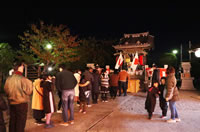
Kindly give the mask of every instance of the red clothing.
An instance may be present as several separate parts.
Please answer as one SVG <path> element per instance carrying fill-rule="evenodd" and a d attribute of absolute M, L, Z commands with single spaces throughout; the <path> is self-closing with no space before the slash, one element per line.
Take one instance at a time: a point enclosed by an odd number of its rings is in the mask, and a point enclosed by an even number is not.
<path fill-rule="evenodd" d="M 129 81 L 130 78 L 128 73 L 124 70 L 122 70 L 119 74 L 119 81 L 121 81 L 126 82 L 128 78 Z"/>
<path fill-rule="evenodd" d="M 118 74 L 112 74 L 110 78 L 110 86 L 115 86 L 113 87 L 118 86 L 119 76 Z"/>

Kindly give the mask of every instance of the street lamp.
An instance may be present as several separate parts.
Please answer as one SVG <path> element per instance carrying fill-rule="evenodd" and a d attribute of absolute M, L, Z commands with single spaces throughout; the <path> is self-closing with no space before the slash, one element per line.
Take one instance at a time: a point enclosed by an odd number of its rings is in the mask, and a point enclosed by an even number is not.
<path fill-rule="evenodd" d="M 51 49 L 52 47 L 52 45 L 51 44 L 47 44 L 46 47 L 47 49 Z"/>
<path fill-rule="evenodd" d="M 50 72 L 54 69 L 52 67 L 48 67 L 48 71 Z"/>
<path fill-rule="evenodd" d="M 195 52 L 194 52 L 196 57 L 198 57 L 199 59 L 200 55 L 200 48 L 197 48 Z"/>
<path fill-rule="evenodd" d="M 176 55 L 178 52 L 178 50 L 173 50 L 172 53 Z"/>

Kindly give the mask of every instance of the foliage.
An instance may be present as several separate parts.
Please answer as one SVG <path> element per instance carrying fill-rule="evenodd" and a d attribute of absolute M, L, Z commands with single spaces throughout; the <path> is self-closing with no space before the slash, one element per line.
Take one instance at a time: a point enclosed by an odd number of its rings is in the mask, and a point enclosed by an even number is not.
<path fill-rule="evenodd" d="M 14 60 L 15 54 L 11 47 L 8 43 L 0 43 L 0 72 L 7 73 L 8 73 L 8 72 L 12 67 Z"/>
<path fill-rule="evenodd" d="M 81 69 L 85 67 L 87 63 L 92 63 L 97 64 L 102 67 L 105 67 L 103 66 L 108 65 L 113 66 L 115 64 L 115 60 L 114 55 L 113 55 L 115 51 L 113 47 L 111 46 L 115 43 L 114 42 L 113 40 L 97 40 L 97 39 L 93 37 L 90 37 L 86 39 L 82 39 L 79 48 L 78 53 L 80 56 L 80 60 L 74 63 L 69 66 L 73 69 L 74 68 L 78 69 L 77 68 Z"/>
<path fill-rule="evenodd" d="M 24 36 L 19 36 L 22 42 L 21 46 L 22 50 L 21 54 L 25 61 L 30 61 L 29 63 L 37 62 L 38 63 L 44 63 L 46 66 L 50 64 L 59 64 L 69 62 L 73 62 L 79 60 L 79 58 L 77 55 L 77 46 L 79 45 L 79 41 L 78 41 L 76 36 L 72 36 L 70 33 L 69 29 L 64 25 L 55 26 L 51 25 L 45 25 L 43 21 L 42 22 L 41 20 L 39 25 L 35 24 L 31 24 L 31 26 L 30 30 L 25 31 L 23 35 Z M 47 45 L 51 44 L 52 48 L 47 49 Z"/>
<path fill-rule="evenodd" d="M 161 65 L 165 65 L 165 64 L 176 67 L 177 65 L 177 57 L 172 53 L 165 53 L 162 55 L 161 56 L 159 60 L 159 64 Z"/>

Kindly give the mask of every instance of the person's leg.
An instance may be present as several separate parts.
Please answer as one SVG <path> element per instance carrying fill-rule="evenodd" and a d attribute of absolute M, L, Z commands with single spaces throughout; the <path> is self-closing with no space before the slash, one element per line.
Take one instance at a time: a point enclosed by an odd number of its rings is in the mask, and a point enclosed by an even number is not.
<path fill-rule="evenodd" d="M 83 102 L 81 100 L 80 103 L 79 112 L 82 112 L 83 110 Z"/>
<path fill-rule="evenodd" d="M 46 121 L 45 128 L 51 128 L 55 126 L 52 124 L 51 119 L 52 113 L 47 113 L 46 116 Z"/>
<path fill-rule="evenodd" d="M 68 91 L 64 90 L 62 93 L 62 106 L 63 112 L 62 111 L 63 119 L 64 122 L 68 122 L 68 98 L 69 94 Z"/>
<path fill-rule="evenodd" d="M 168 106 L 166 101 L 164 101 L 163 112 L 163 116 L 166 116 L 167 114 Z"/>
<path fill-rule="evenodd" d="M 125 97 L 126 95 L 126 82 L 120 82 L 122 83 L 122 87 L 124 95 Z"/>
<path fill-rule="evenodd" d="M 96 93 L 96 97 L 95 100 L 97 104 L 98 102 L 99 93 Z"/>
<path fill-rule="evenodd" d="M 86 112 L 86 102 L 83 102 L 83 112 Z"/>
<path fill-rule="evenodd" d="M 96 93 L 92 92 L 92 102 L 95 103 L 95 94 Z"/>
<path fill-rule="evenodd" d="M 28 103 L 24 103 L 22 104 L 18 104 L 16 107 L 16 114 L 15 112 L 16 116 L 16 128 L 15 132 L 24 132 L 25 127 L 27 118 L 28 107 Z"/>
<path fill-rule="evenodd" d="M 9 132 L 15 132 L 16 128 L 16 120 L 17 122 L 16 117 L 16 105 L 10 105 L 10 114 L 9 127 Z"/>
<path fill-rule="evenodd" d="M 70 90 L 69 101 L 69 107 L 70 113 L 70 117 L 69 121 L 73 121 L 74 119 L 74 97 L 75 95 L 74 90 Z"/>
<path fill-rule="evenodd" d="M 116 98 L 117 91 L 117 87 L 113 87 L 113 99 Z"/>
<path fill-rule="evenodd" d="M 113 94 L 113 86 L 111 86 L 110 89 L 110 95 L 112 99 L 114 95 Z"/>
<path fill-rule="evenodd" d="M 0 124 L 0 132 L 6 132 L 6 128 L 5 124 Z"/>
<path fill-rule="evenodd" d="M 149 111 L 148 114 L 148 118 L 151 119 L 152 119 L 152 112 Z"/>
<path fill-rule="evenodd" d="M 179 118 L 178 113 L 176 108 L 176 104 L 174 104 L 175 112 L 175 118 Z"/>
<path fill-rule="evenodd" d="M 107 98 L 108 94 L 109 93 L 105 93 L 105 101 L 108 101 L 108 96 Z"/>
<path fill-rule="evenodd" d="M 119 96 L 121 96 L 122 83 L 122 82 L 119 81 Z"/>
<path fill-rule="evenodd" d="M 46 116 L 46 124 L 50 124 L 51 117 L 52 113 L 47 113 Z"/>
<path fill-rule="evenodd" d="M 91 94 L 89 92 L 89 97 L 87 99 L 87 105 L 90 105 L 90 98 Z"/>
<path fill-rule="evenodd" d="M 169 101 L 169 105 L 171 113 L 171 119 L 175 120 L 175 102 L 173 101 Z"/>
<path fill-rule="evenodd" d="M 58 92 L 59 100 L 58 106 L 58 110 L 60 110 L 62 103 L 62 92 Z"/>

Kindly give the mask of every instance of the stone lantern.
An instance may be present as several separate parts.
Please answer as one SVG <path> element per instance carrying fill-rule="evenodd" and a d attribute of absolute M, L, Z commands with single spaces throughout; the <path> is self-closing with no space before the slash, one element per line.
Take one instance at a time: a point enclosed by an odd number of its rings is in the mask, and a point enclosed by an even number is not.
<path fill-rule="evenodd" d="M 195 90 L 194 85 L 193 87 L 193 82 L 194 78 L 192 77 L 191 76 L 190 72 L 191 66 L 190 62 L 182 62 L 181 65 L 183 69 L 183 73 L 181 75 L 181 79 L 182 81 L 181 88 L 179 89 L 184 90 Z"/>

